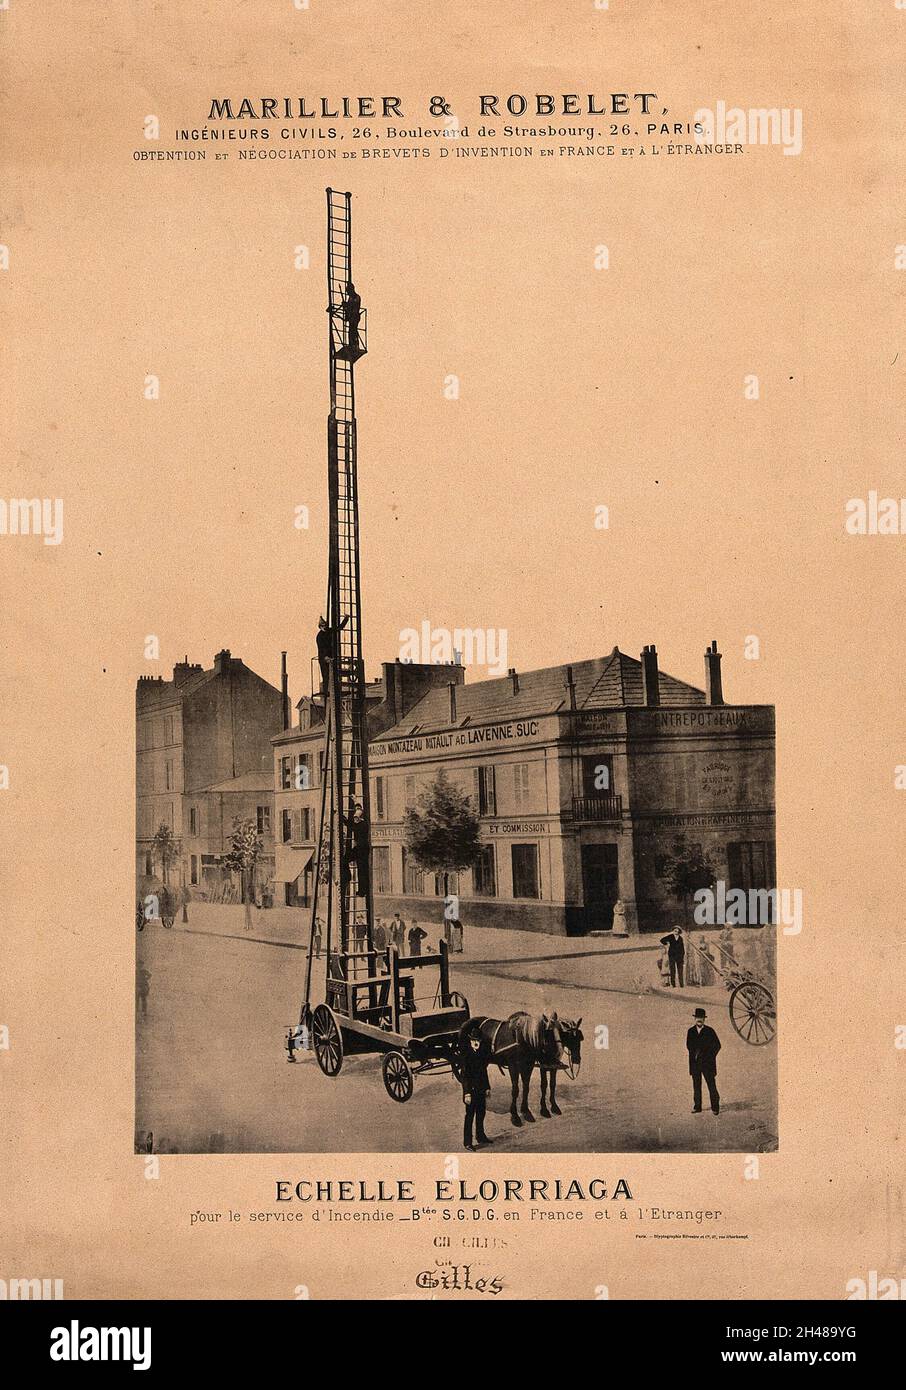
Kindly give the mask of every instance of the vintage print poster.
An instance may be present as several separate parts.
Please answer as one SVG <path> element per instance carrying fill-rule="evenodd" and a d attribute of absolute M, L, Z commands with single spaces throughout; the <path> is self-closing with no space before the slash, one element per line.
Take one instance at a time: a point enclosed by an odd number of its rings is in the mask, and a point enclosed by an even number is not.
<path fill-rule="evenodd" d="M 906 25 L 902 4 L 711 5 L 691 0 L 500 0 L 442 8 L 348 0 L 36 3 L 2 4 L 4 404 L 0 722 L 3 942 L 0 1012 L 4 1300 L 887 1300 L 906 1279 L 901 1123 L 906 1037 L 897 863 L 906 795 L 903 723 L 902 277 L 906 236 L 894 166 L 904 134 L 895 86 Z M 80 1356 L 76 1323 L 56 1355 Z"/>

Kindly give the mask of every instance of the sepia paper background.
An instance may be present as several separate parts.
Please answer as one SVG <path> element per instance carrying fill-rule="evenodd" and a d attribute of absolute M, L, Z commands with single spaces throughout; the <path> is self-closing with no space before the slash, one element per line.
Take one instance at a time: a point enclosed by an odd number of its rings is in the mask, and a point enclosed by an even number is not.
<path fill-rule="evenodd" d="M 450 7 L 320 0 L 185 4 L 12 2 L 3 13 L 3 319 L 3 495 L 64 498 L 64 543 L 2 535 L 0 757 L 11 777 L 2 794 L 2 1089 L 2 1276 L 62 1277 L 68 1297 L 271 1298 L 411 1298 L 440 1226 L 189 1227 L 191 1211 L 269 1211 L 278 1177 L 413 1178 L 427 1202 L 445 1156 L 163 1157 L 153 1180 L 133 1147 L 134 680 L 227 646 L 273 683 L 288 648 L 294 701 L 307 688 L 311 641 L 325 586 L 324 186 L 353 189 L 356 280 L 369 314 L 369 348 L 358 386 L 364 623 L 368 672 L 397 652 L 400 629 L 422 622 L 507 628 L 511 663 L 524 670 L 657 643 L 663 668 L 698 685 L 705 643 L 720 640 L 728 700 L 777 705 L 778 882 L 804 892 L 804 931 L 779 940 L 780 1149 L 747 1181 L 744 1156 L 460 1156 L 462 1177 L 626 1177 L 638 1205 L 721 1209 L 738 1241 L 638 1241 L 632 1222 L 473 1224 L 452 1232 L 507 1240 L 479 1262 L 505 1279 L 505 1298 L 755 1297 L 841 1299 L 851 1278 L 905 1273 L 901 1139 L 903 971 L 900 875 L 905 794 L 894 789 L 903 743 L 902 536 L 847 536 L 846 499 L 902 494 L 902 290 L 894 258 L 904 234 L 895 163 L 904 135 L 899 89 L 906 14 L 887 4 L 708 5 L 687 0 L 468 3 Z M 656 91 L 677 122 L 714 103 L 802 109 L 803 153 L 754 147 L 738 158 L 238 162 L 158 163 L 134 161 L 149 112 L 161 119 L 160 149 L 173 148 L 174 127 L 203 125 L 213 96 L 400 94 L 411 127 L 436 92 L 475 125 L 478 93 Z M 161 664 L 143 661 L 145 635 L 161 636 Z M 308 532 L 292 528 L 297 504 L 313 509 Z M 161 378 L 160 401 L 142 398 L 147 373 Z M 311 247 L 311 270 L 293 269 L 297 245 Z M 443 397 L 447 374 L 461 377 L 460 401 Z M 745 375 L 759 376 L 760 400 L 744 399 Z M 750 634 L 760 637 L 761 660 L 742 658 Z M 592 526 L 598 504 L 610 507 L 610 530 Z M 599 244 L 609 247 L 610 270 L 593 268 Z"/>

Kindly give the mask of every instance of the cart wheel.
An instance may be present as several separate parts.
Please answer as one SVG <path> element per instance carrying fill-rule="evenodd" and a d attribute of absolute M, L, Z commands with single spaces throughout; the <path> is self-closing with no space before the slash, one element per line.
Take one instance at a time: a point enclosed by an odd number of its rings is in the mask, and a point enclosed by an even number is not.
<path fill-rule="evenodd" d="M 334 1014 L 328 1006 L 321 1004 L 315 1008 L 312 1017 L 312 1038 L 317 1061 L 323 1073 L 330 1077 L 335 1077 L 340 1071 L 343 1060 L 343 1046 L 342 1035 Z"/>
<path fill-rule="evenodd" d="M 382 1063 L 382 1070 L 385 1087 L 391 1098 L 400 1103 L 406 1102 L 412 1096 L 414 1083 L 412 1069 L 404 1055 L 398 1051 L 394 1050 L 385 1054 Z"/>
<path fill-rule="evenodd" d="M 465 1010 L 469 1015 L 469 1006 L 468 1001 L 464 995 L 457 991 L 452 991 L 449 996 L 450 1002 L 450 1006 L 456 1008 Z"/>
<path fill-rule="evenodd" d="M 774 998 L 766 986 L 756 981 L 747 981 L 736 986 L 730 995 L 729 1008 L 732 1025 L 744 1042 L 753 1045 L 763 1045 L 773 1040 L 776 1032 L 776 1014 Z"/>

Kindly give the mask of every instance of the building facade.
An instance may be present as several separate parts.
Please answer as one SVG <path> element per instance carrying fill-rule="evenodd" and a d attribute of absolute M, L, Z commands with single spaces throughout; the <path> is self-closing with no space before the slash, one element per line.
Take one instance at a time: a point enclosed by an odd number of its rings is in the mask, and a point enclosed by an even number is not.
<path fill-rule="evenodd" d="M 216 655 L 211 670 L 187 661 L 174 665 L 172 678 L 140 677 L 136 688 L 136 869 L 139 882 L 160 875 L 154 859 L 153 840 L 159 825 L 167 825 L 182 845 L 182 860 L 172 873 L 188 884 L 191 876 L 190 853 L 200 855 L 210 851 L 189 848 L 190 839 L 200 844 L 198 835 L 190 832 L 190 807 L 196 806 L 196 827 L 199 823 L 200 795 L 249 772 L 270 784 L 271 739 L 284 725 L 285 694 L 252 671 L 225 649 Z"/>
<path fill-rule="evenodd" d="M 272 906 L 274 899 L 274 793 L 272 776 L 269 769 L 259 772 L 248 772 L 200 790 L 186 794 L 183 851 L 187 883 L 193 896 L 203 896 L 209 900 L 240 900 L 242 885 L 238 875 L 224 866 L 223 858 L 230 851 L 233 828 L 237 821 L 252 822 L 261 843 L 261 849 L 248 890 L 260 906 Z"/>
<path fill-rule="evenodd" d="M 323 742 L 323 705 L 319 699 L 304 697 L 297 703 L 297 724 L 273 737 L 275 813 L 275 902 L 282 905 L 306 906 L 310 904 L 319 829 Z M 383 665 L 382 676 L 367 685 L 366 702 L 371 737 L 398 721 L 432 688 L 463 684 L 464 670 L 459 663 L 444 666 L 396 662 Z"/>
<path fill-rule="evenodd" d="M 677 866 L 702 866 L 731 887 L 774 887 L 774 708 L 724 704 L 719 655 L 714 644 L 707 651 L 705 691 L 660 672 L 655 647 L 646 648 L 638 662 L 615 649 L 606 658 L 464 685 L 460 667 L 425 667 L 435 677 L 416 700 L 375 705 L 370 750 L 373 880 L 378 914 L 442 920 L 445 888 L 442 876 L 423 872 L 405 849 L 405 814 L 441 770 L 469 796 L 481 820 L 482 855 L 477 865 L 447 881 L 446 891 L 457 895 L 463 921 L 566 934 L 618 930 L 662 931 L 688 914 L 690 901 L 677 887 Z M 293 901 L 308 902 L 315 866 L 322 732 L 310 720 L 308 729 L 289 730 L 277 739 L 276 879 L 301 885 Z M 407 665 L 384 666 L 385 691 Z"/>

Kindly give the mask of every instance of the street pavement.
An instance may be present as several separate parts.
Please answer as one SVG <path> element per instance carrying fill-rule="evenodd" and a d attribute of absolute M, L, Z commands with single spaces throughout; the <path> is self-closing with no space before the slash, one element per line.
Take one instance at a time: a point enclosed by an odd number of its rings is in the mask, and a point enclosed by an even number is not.
<path fill-rule="evenodd" d="M 306 968 L 307 913 L 296 909 L 253 910 L 248 927 L 242 907 L 191 903 L 188 924 L 149 923 L 137 939 L 138 961 L 150 974 L 146 1011 L 139 1005 L 136 1029 L 136 1140 L 142 1147 L 150 1131 L 155 1152 L 456 1152 L 461 1146 L 462 1104 L 460 1088 L 448 1073 L 417 1075 L 412 1099 L 396 1104 L 384 1089 L 378 1055 L 347 1056 L 338 1078 L 325 1078 L 311 1053 L 297 1052 L 297 1063 L 288 1065 L 284 1042 L 287 1027 L 297 1021 Z M 758 1152 L 776 1148 L 776 1043 L 758 1047 L 743 1044 L 730 1025 L 724 985 L 663 991 L 658 980 L 656 938 L 571 937 L 466 926 L 464 953 L 451 957 L 451 984 L 468 998 L 472 1013 L 502 1018 L 517 1010 L 556 1010 L 564 1017 L 583 1020 L 582 1066 L 576 1081 L 560 1075 L 557 1095 L 562 1117 L 540 1118 L 536 1072 L 529 1101 L 537 1122 L 511 1127 L 509 1077 L 492 1067 L 487 1128 L 497 1152 Z M 723 1044 L 718 1069 L 721 1115 L 693 1114 L 684 1037 L 695 1006 L 703 1005 Z M 430 950 L 439 935 L 437 922 L 425 922 Z M 324 958 L 313 963 L 314 978 L 323 985 Z"/>

